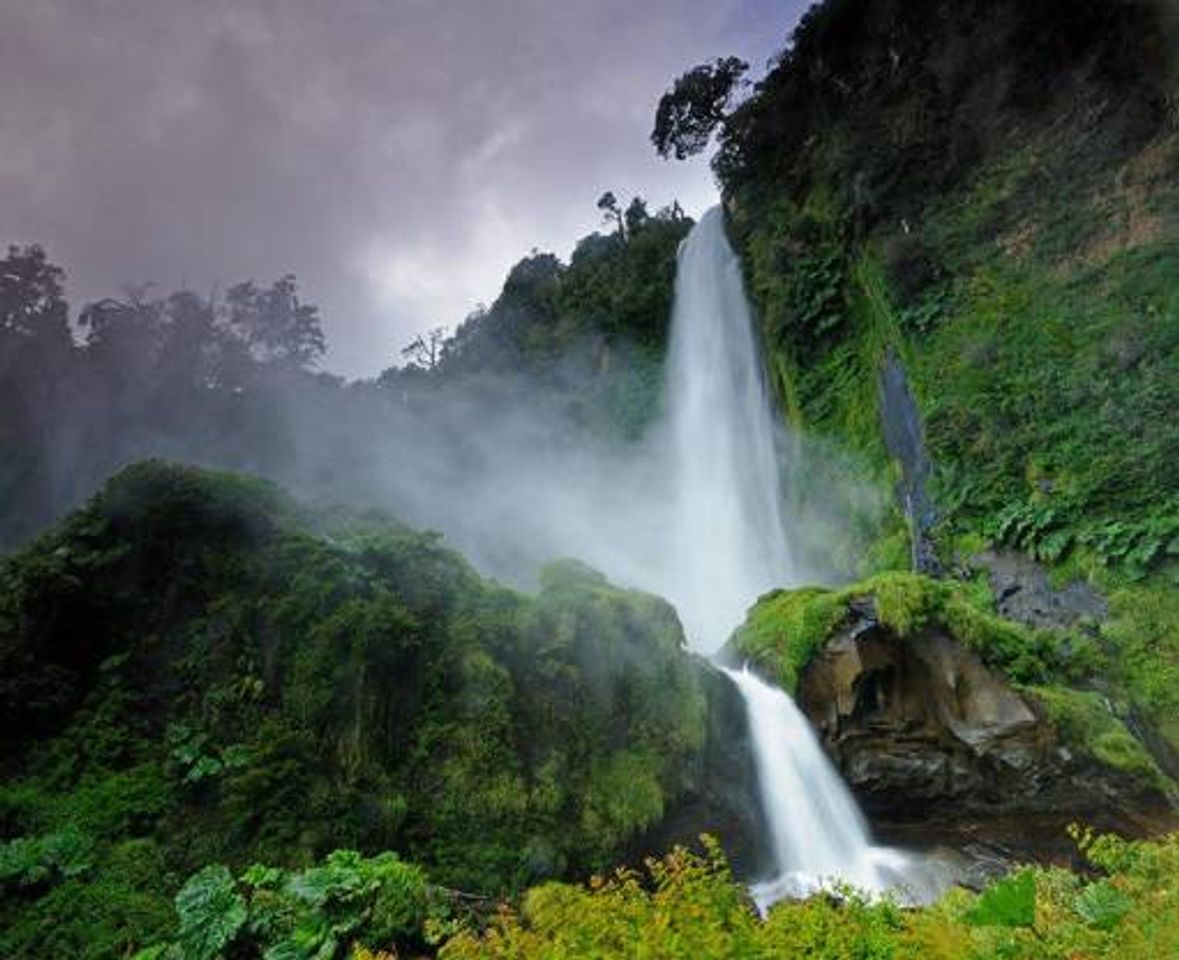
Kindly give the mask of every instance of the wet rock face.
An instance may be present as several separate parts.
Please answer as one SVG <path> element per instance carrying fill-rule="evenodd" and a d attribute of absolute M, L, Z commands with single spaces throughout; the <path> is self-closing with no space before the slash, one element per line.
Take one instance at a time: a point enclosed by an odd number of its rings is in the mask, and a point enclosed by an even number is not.
<path fill-rule="evenodd" d="M 1069 629 L 1088 620 L 1102 620 L 1108 616 L 1108 606 L 1100 593 L 1086 583 L 1074 581 L 1060 589 L 1052 588 L 1045 568 L 1025 555 L 1014 551 L 1001 550 L 985 552 L 971 559 L 972 564 L 986 571 L 1000 616 L 1036 627 Z"/>
<path fill-rule="evenodd" d="M 1003 805 L 1044 791 L 1058 775 L 1061 756 L 1051 729 L 1023 698 L 968 650 L 936 627 L 902 639 L 878 623 L 869 602 L 859 606 L 799 679 L 798 702 L 818 729 L 826 746 L 870 815 L 899 819 L 919 818 L 950 804 L 957 810 Z"/>

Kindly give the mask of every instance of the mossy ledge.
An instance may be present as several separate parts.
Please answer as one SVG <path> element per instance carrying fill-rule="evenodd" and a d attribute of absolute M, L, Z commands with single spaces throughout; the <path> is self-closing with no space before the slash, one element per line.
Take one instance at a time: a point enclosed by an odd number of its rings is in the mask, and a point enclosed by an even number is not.
<path fill-rule="evenodd" d="M 1020 697 L 1040 723 L 1051 728 L 1052 741 L 1088 769 L 1107 771 L 1114 778 L 1151 792 L 1175 793 L 1175 783 L 1163 773 L 1147 746 L 1131 732 L 1124 692 L 1102 681 L 1106 656 L 1100 636 L 1080 630 L 1036 629 L 1004 619 L 991 611 L 989 592 L 983 582 L 936 580 L 919 574 L 889 572 L 840 588 L 807 587 L 770 592 L 759 599 L 726 647 L 725 656 L 732 662 L 745 662 L 804 701 L 818 696 L 812 691 L 800 690 L 810 672 L 840 644 L 855 643 L 871 629 L 895 648 L 911 647 L 922 657 L 931 640 L 964 648 L 979 659 L 1009 694 Z M 1048 743 L 1034 747 L 1047 758 Z M 935 655 L 944 662 L 944 649 Z M 815 705 L 812 715 L 824 709 Z"/>

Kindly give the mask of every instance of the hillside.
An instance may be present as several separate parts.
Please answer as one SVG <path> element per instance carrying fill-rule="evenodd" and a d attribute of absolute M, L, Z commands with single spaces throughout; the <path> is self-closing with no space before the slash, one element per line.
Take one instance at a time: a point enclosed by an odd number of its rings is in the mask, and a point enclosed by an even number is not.
<path fill-rule="evenodd" d="M 1081 580 L 1108 602 L 1081 626 L 1105 659 L 1089 680 L 1127 715 L 1140 714 L 1164 733 L 1155 746 L 1171 757 L 1179 741 L 1179 437 L 1174 411 L 1179 403 L 1179 84 L 1175 12 L 1164 3 L 1107 4 L 926 2 L 834 0 L 811 8 L 779 61 L 746 99 L 719 120 L 720 149 L 714 160 L 760 318 L 770 377 L 791 425 L 850 454 L 837 467 L 895 502 L 891 518 L 866 516 L 820 548 L 814 562 L 844 577 L 911 566 L 988 583 L 1000 604 L 1028 584 L 997 569 L 1013 562 L 987 548 L 1018 550 L 1040 561 L 1055 588 Z M 828 464 L 800 461 L 793 492 L 802 503 L 827 504 L 836 491 Z M 841 506 L 853 518 L 860 508 L 854 497 Z"/>
<path fill-rule="evenodd" d="M 1032 3 L 828 3 L 811 10 L 782 60 L 726 122 L 717 161 L 761 317 L 774 379 L 790 419 L 804 429 L 838 438 L 884 483 L 889 458 L 878 381 L 890 350 L 903 360 L 924 421 L 936 512 L 934 533 L 946 562 L 952 561 L 954 536 L 972 534 L 1016 545 L 1056 562 L 1074 550 L 1135 575 L 1164 558 L 1178 529 L 1175 423 L 1176 291 L 1179 222 L 1177 82 L 1163 4 L 1096 4 L 1066 15 L 1064 4 L 1038 0 Z"/>
<path fill-rule="evenodd" d="M 274 487 L 237 476 L 146 462 L 127 469 L 56 530 L 0 564 L 0 680 L 3 732 L 0 954 L 104 956 L 167 934 L 172 924 L 170 899 L 186 875 L 209 863 L 306 867 L 338 847 L 376 853 L 393 848 L 428 870 L 433 881 L 476 894 L 502 894 L 547 877 L 586 874 L 644 850 L 648 833 L 695 805 L 692 823 L 723 829 L 751 815 L 731 743 L 741 741 L 741 723 L 711 671 L 684 651 L 675 611 L 656 597 L 614 589 L 600 575 L 570 560 L 547 567 L 537 596 L 521 595 L 482 578 L 437 539 L 378 517 L 309 514 Z M 717 736 L 729 745 L 720 761 L 709 741 Z"/>

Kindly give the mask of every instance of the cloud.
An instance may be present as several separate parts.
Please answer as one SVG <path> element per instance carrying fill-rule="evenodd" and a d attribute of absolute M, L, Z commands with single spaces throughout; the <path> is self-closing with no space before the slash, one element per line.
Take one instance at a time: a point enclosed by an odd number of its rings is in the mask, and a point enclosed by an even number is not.
<path fill-rule="evenodd" d="M 0 14 L 0 207 L 5 213 L 2 242 L 43 242 L 68 272 L 75 301 L 111 294 L 126 282 L 154 281 L 204 290 L 248 277 L 266 280 L 294 271 L 323 312 L 332 348 L 326 366 L 352 375 L 371 374 L 396 359 L 397 348 L 427 326 L 456 324 L 477 301 L 494 299 L 507 267 L 534 246 L 567 254 L 577 237 L 598 225 L 594 201 L 605 188 L 699 211 L 715 197 L 706 164 L 672 165 L 657 159 L 646 140 L 654 104 L 673 76 L 702 59 L 733 52 L 758 61 L 780 46 L 803 5 L 756 0 L 562 0 L 344 0 L 329 4 L 308 0 L 10 0 Z"/>

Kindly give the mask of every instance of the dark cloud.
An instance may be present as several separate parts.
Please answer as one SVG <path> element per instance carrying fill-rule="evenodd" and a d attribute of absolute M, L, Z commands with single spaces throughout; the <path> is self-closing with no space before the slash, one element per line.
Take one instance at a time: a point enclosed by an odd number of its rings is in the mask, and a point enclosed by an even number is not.
<path fill-rule="evenodd" d="M 674 74 L 712 55 L 735 53 L 759 63 L 780 47 L 804 3 L 735 0 L 200 0 L 6 0 L 0 14 L 0 242 L 42 242 L 69 271 L 74 299 L 107 295 L 129 281 L 207 289 L 248 277 L 268 279 L 294 271 L 324 312 L 333 349 L 326 366 L 351 374 L 374 373 L 421 327 L 456 323 L 477 300 L 493 298 L 507 266 L 536 246 L 566 254 L 574 239 L 596 226 L 594 200 L 603 189 L 642 193 L 657 205 L 678 197 L 690 211 L 710 204 L 714 192 L 704 163 L 672 165 L 656 158 L 646 139 L 655 102 Z"/>

